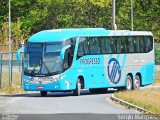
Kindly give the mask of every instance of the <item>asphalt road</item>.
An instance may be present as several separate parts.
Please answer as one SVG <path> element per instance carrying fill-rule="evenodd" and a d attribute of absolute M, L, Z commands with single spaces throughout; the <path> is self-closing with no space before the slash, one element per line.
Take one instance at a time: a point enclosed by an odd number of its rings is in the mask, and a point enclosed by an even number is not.
<path fill-rule="evenodd" d="M 134 110 L 129 110 L 121 106 L 114 103 L 109 99 L 112 94 L 113 94 L 114 90 L 110 90 L 108 93 L 104 94 L 90 94 L 89 90 L 85 90 L 81 92 L 83 94 L 80 96 L 73 96 L 72 92 L 64 93 L 51 93 L 46 97 L 41 97 L 39 93 L 31 93 L 26 95 L 10 96 L 6 96 L 0 97 L 0 113 L 5 114 L 32 114 L 27 116 L 36 116 L 35 113 L 38 116 L 42 114 L 51 114 L 47 117 L 54 117 L 50 115 L 53 114 L 62 115 L 60 116 L 65 115 L 78 116 L 84 117 L 86 114 L 86 117 L 92 118 L 92 120 L 94 120 L 93 115 L 94 114 L 96 120 L 97 115 L 101 115 L 102 118 L 106 118 L 105 115 L 114 114 L 133 114 L 140 113 Z M 23 116 L 25 120 L 26 117 Z M 58 115 L 57 118 L 55 119 L 58 119 Z M 65 118 L 67 117 L 62 116 Z"/>

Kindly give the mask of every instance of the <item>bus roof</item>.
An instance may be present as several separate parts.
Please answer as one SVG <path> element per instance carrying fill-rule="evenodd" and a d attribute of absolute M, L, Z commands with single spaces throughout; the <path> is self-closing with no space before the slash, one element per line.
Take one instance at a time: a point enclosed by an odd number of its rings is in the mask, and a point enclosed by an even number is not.
<path fill-rule="evenodd" d="M 143 35 L 147 35 L 152 36 L 152 33 L 151 32 L 143 31 L 137 31 L 121 30 L 107 30 L 103 28 L 74 28 L 70 29 L 60 29 L 46 30 L 39 32 L 30 37 L 28 41 L 31 42 L 56 42 L 63 41 L 70 38 L 82 36 L 86 37 L 95 36 L 125 36 L 136 35 L 134 36 Z"/>

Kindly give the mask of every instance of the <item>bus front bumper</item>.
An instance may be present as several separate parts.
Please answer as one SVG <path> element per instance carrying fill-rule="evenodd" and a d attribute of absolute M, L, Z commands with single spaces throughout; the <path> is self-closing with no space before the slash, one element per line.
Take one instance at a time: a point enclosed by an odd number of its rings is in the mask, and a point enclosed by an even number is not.
<path fill-rule="evenodd" d="M 68 90 L 73 90 L 73 88 L 71 88 L 71 84 L 65 81 L 59 81 L 55 82 L 47 84 L 42 84 L 44 83 L 40 84 L 32 84 L 25 82 L 23 82 L 23 86 L 25 91 L 68 91 L 66 90 L 70 91 Z"/>

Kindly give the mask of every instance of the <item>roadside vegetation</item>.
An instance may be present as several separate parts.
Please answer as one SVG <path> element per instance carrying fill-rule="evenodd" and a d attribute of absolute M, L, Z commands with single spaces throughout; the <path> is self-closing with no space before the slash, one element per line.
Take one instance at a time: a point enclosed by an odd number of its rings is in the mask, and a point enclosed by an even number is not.
<path fill-rule="evenodd" d="M 160 65 L 160 43 L 155 43 L 155 63 L 156 65 Z"/>
<path fill-rule="evenodd" d="M 155 82 L 151 85 L 158 86 L 159 85 L 160 87 L 160 72 L 155 72 Z"/>
<path fill-rule="evenodd" d="M 21 73 L 19 72 L 13 72 L 12 77 L 12 84 L 9 84 L 9 73 L 7 72 L 2 72 L 2 83 L 0 91 L 0 95 L 7 94 L 15 94 L 26 93 L 21 86 Z"/>
<path fill-rule="evenodd" d="M 0 90 L 0 95 L 5 95 L 14 94 L 18 94 L 27 93 L 19 86 L 17 86 L 13 84 L 11 86 L 7 86 L 1 89 Z"/>
<path fill-rule="evenodd" d="M 160 114 L 160 89 L 153 89 L 151 90 L 144 90 L 138 91 L 140 90 L 132 91 L 121 91 L 114 94 L 115 96 L 116 97 L 133 104 L 141 107 L 145 109 L 146 109 L 152 113 L 156 114 Z M 160 86 L 160 72 L 155 72 L 155 81 L 152 85 L 156 86 Z"/>
<path fill-rule="evenodd" d="M 152 90 L 145 90 L 137 91 L 139 90 L 135 91 L 123 91 L 115 93 L 115 97 L 117 97 L 123 100 L 133 104 L 141 107 L 145 109 L 146 109 L 152 113 L 156 114 L 160 114 L 160 89 L 156 89 Z"/>

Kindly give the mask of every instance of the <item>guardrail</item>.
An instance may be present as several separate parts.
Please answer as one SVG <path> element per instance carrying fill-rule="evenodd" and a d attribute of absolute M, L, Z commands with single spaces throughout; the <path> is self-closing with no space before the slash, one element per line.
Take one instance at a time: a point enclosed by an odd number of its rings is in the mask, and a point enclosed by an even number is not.
<path fill-rule="evenodd" d="M 22 63 L 21 59 L 19 62 L 16 57 L 16 52 L 10 52 L 12 53 L 6 52 L 2 53 L 0 53 L 0 88 L 1 88 L 5 85 L 7 84 L 5 83 L 9 84 L 9 80 L 10 81 L 12 81 L 13 78 L 12 77 L 13 75 L 14 79 L 17 79 L 21 82 L 21 76 L 19 79 L 19 76 L 16 74 L 21 74 L 22 70 Z M 9 69 L 9 55 L 11 55 L 11 80 L 10 80 L 9 79 L 9 74 L 10 76 Z M 18 76 L 18 78 L 16 77 Z M 4 79 L 5 77 L 5 81 Z"/>

